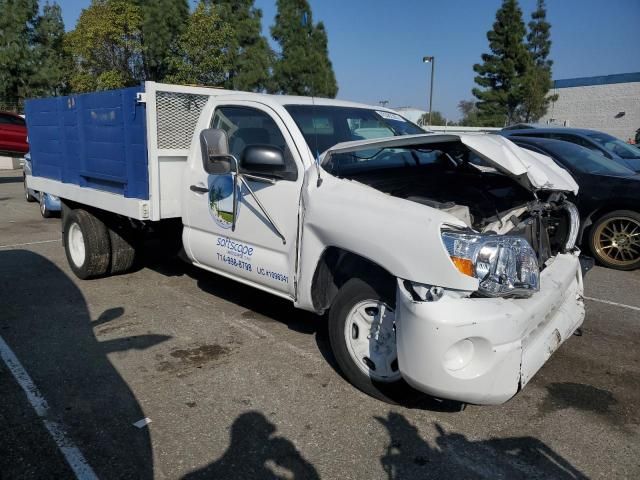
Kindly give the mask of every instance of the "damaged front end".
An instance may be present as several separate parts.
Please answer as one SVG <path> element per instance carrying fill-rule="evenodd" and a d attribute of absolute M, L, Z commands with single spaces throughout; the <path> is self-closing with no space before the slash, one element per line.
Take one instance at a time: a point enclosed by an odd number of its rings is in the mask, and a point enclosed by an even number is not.
<path fill-rule="evenodd" d="M 574 250 L 579 230 L 579 212 L 567 197 L 577 191 L 577 186 L 569 174 L 546 157 L 522 149 L 503 138 L 490 135 L 430 135 L 416 137 L 357 142 L 334 147 L 324 157 L 323 166 L 336 176 L 367 185 L 389 195 L 420 204 L 447 214 L 458 221 L 441 225 L 442 242 L 453 264 L 460 273 L 478 279 L 479 285 L 474 295 L 483 296 L 527 297 L 539 290 L 539 274 L 556 255 Z"/>
<path fill-rule="evenodd" d="M 442 283 L 434 282 L 433 271 L 428 282 L 417 278 L 397 278 L 395 317 L 398 362 L 403 378 L 415 388 L 438 397 L 480 404 L 497 404 L 505 402 L 530 380 L 558 347 L 572 335 L 584 319 L 583 285 L 579 251 L 575 245 L 579 229 L 579 214 L 570 199 L 579 189 L 569 174 L 543 155 L 533 155 L 499 136 L 431 135 L 411 138 L 356 142 L 335 147 L 324 156 L 323 167 L 337 177 L 369 186 L 390 196 L 425 205 L 425 224 L 439 232 L 440 243 L 426 242 L 423 247 L 432 254 L 435 248 L 449 259 L 459 278 L 476 281 L 475 288 L 458 288 L 441 266 Z M 442 221 L 444 212 L 451 221 Z M 408 243 L 417 241 L 410 235 Z"/>
<path fill-rule="evenodd" d="M 535 200 L 511 209 L 507 212 L 485 219 L 479 231 L 454 229 L 446 227 L 442 231 L 442 241 L 452 261 L 461 273 L 477 278 L 480 283 L 475 296 L 527 298 L 539 290 L 539 282 L 540 272 L 550 260 L 560 253 L 574 252 L 579 228 L 579 217 L 577 209 L 574 204 L 568 201 L 563 193 L 552 192 L 545 201 Z"/>
<path fill-rule="evenodd" d="M 576 244 L 580 225 L 579 213 L 575 205 L 567 199 L 566 194 L 561 192 L 551 192 L 544 201 L 537 199 L 498 216 L 486 220 L 487 224 L 480 231 L 485 232 L 494 232 L 498 234 L 507 234 L 524 238 L 532 246 L 536 253 L 540 264 L 544 265 L 548 259 L 559 253 L 565 253 L 573 250 Z"/>

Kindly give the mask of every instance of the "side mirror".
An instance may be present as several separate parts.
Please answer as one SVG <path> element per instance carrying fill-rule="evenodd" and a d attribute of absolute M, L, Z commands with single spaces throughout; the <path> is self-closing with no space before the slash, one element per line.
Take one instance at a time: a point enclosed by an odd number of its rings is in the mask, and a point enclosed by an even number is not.
<path fill-rule="evenodd" d="M 201 131 L 200 135 L 200 139 L 203 161 L 203 166 L 205 171 L 210 174 L 215 175 L 227 174 L 233 172 L 237 172 L 237 160 L 229 153 L 228 140 L 226 132 L 220 129 L 206 129 Z"/>
<path fill-rule="evenodd" d="M 269 145 L 249 145 L 244 149 L 241 162 L 242 169 L 247 172 L 264 173 L 273 173 L 285 171 L 286 167 L 283 153 L 281 149 L 277 147 Z"/>

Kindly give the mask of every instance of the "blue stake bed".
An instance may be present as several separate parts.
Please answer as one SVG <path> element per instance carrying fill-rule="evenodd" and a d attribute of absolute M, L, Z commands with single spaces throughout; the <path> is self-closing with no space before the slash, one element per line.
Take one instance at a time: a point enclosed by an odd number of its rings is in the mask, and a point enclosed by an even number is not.
<path fill-rule="evenodd" d="M 127 198 L 149 200 L 149 180 L 145 104 L 137 102 L 137 94 L 144 91 L 143 85 L 115 90 L 58 97 L 28 100 L 25 107 L 25 117 L 27 125 L 33 177 L 41 177 L 66 183 L 121 195 Z"/>

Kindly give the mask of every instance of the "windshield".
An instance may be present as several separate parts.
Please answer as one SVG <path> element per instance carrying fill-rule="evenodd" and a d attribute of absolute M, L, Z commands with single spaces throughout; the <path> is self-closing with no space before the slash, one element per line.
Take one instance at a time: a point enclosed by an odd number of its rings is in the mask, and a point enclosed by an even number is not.
<path fill-rule="evenodd" d="M 336 144 L 344 142 L 389 137 L 402 135 L 425 134 L 424 130 L 395 113 L 363 108 L 307 105 L 287 105 L 285 107 L 292 117 L 301 131 L 310 149 L 314 155 L 318 155 Z"/>
<path fill-rule="evenodd" d="M 624 159 L 640 159 L 640 151 L 632 146 L 610 135 L 602 133 L 590 133 L 586 135 L 595 141 L 608 151 Z"/>
<path fill-rule="evenodd" d="M 544 145 L 550 152 L 558 157 L 560 161 L 569 167 L 583 173 L 608 175 L 613 176 L 630 176 L 636 174 L 633 171 L 617 163 L 616 161 L 609 159 L 598 153 L 578 145 L 566 142 L 554 142 L 553 145 Z"/>

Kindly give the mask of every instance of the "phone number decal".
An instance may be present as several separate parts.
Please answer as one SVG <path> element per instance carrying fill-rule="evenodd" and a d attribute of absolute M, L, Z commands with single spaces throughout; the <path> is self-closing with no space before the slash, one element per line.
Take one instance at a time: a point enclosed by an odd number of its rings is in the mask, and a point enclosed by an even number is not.
<path fill-rule="evenodd" d="M 217 253 L 218 261 L 221 261 L 239 269 L 244 270 L 250 272 L 252 271 L 252 265 L 248 263 L 238 259 L 232 256 L 228 256 L 224 254 Z"/>

